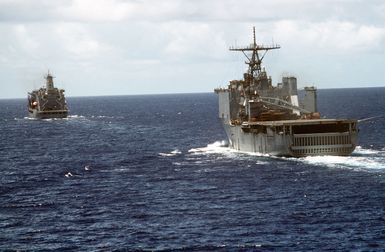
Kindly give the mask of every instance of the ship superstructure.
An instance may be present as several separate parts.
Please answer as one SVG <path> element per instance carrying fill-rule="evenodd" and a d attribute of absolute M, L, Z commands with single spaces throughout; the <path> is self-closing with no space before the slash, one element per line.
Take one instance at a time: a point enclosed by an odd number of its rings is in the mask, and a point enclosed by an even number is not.
<path fill-rule="evenodd" d="M 45 76 L 46 81 L 46 85 L 38 90 L 34 90 L 28 94 L 28 108 L 29 116 L 33 118 L 43 119 L 54 118 L 66 118 L 68 115 L 68 109 L 64 93 L 64 89 L 59 89 L 54 86 L 53 80 L 53 76 L 49 73 Z"/>
<path fill-rule="evenodd" d="M 294 76 L 283 77 L 281 82 L 273 87 L 271 78 L 262 67 L 262 61 L 269 50 L 280 49 L 279 45 L 264 46 L 256 43 L 254 27 L 253 32 L 253 42 L 250 46 L 242 47 L 230 47 L 230 51 L 238 51 L 243 53 L 247 59 L 248 69 L 241 80 L 232 80 L 226 88 L 219 88 L 215 90 L 219 97 L 219 116 L 223 123 L 229 142 L 230 147 L 241 151 L 265 153 L 273 155 L 298 157 L 316 155 L 350 155 L 355 148 L 357 136 L 357 120 L 343 119 L 321 119 L 320 114 L 317 110 L 317 89 L 312 86 L 304 88 L 304 99 L 300 102 L 298 97 L 297 80 Z"/>

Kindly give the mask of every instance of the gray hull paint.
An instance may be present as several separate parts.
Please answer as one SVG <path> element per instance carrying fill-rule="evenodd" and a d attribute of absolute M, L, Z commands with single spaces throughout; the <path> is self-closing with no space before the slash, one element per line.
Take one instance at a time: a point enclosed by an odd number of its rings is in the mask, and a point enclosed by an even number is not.
<path fill-rule="evenodd" d="M 279 134 L 275 133 L 268 134 L 258 133 L 249 133 L 245 132 L 240 125 L 231 125 L 224 122 L 223 124 L 229 142 L 229 146 L 234 149 L 239 151 L 256 153 L 267 154 L 277 156 L 291 156 L 296 157 L 309 156 L 332 155 L 346 156 L 351 154 L 354 150 L 356 146 L 357 134 L 345 132 L 339 133 L 304 134 L 298 135 Z M 309 139 L 307 144 L 296 145 L 296 139 Z"/>
<path fill-rule="evenodd" d="M 267 136 L 267 134 L 259 133 L 260 134 L 252 133 L 244 133 L 240 125 L 235 125 L 223 124 L 229 141 L 229 145 L 234 149 L 241 151 L 248 152 L 252 152 L 265 154 L 286 156 L 290 155 L 288 147 L 290 144 L 290 140 L 288 136 L 283 135 L 279 135 Z"/>
<path fill-rule="evenodd" d="M 356 120 L 332 119 L 304 120 L 278 121 L 247 123 L 246 126 L 251 127 L 258 124 L 266 128 L 266 133 L 260 133 L 253 132 L 243 125 L 231 124 L 231 103 L 228 90 L 222 90 L 217 93 L 219 97 L 219 116 L 221 119 L 227 136 L 229 141 L 229 146 L 235 150 L 280 156 L 291 156 L 295 157 L 327 155 L 336 155 L 343 156 L 350 155 L 354 150 L 356 146 L 357 136 L 357 132 L 352 125 L 356 125 Z M 335 125 L 344 124 L 350 124 L 350 129 L 342 132 L 337 131 L 324 133 L 310 132 L 306 134 L 296 134 L 290 128 L 300 125 L 317 125 L 321 126 L 329 123 Z M 277 126 L 283 126 L 290 129 L 282 132 L 275 130 Z"/>
<path fill-rule="evenodd" d="M 33 110 L 29 110 L 29 116 L 30 118 L 43 119 L 63 118 L 66 118 L 68 115 L 68 110 L 58 111 L 54 111 L 46 112 L 48 111 L 40 112 L 36 109 L 31 109 Z"/>

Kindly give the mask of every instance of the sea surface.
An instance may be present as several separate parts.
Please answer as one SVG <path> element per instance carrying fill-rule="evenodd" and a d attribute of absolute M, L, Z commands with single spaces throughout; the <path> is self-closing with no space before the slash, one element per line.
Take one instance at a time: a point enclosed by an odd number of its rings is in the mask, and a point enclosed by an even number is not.
<path fill-rule="evenodd" d="M 236 152 L 228 148 L 224 131 L 217 116 L 218 110 L 216 94 L 187 94 L 67 98 L 71 114 L 68 119 L 36 120 L 27 118 L 26 99 L 0 100 L 0 251 L 180 251 L 385 251 L 385 117 L 385 88 L 348 89 L 318 90 L 319 108 L 322 116 L 363 119 L 377 117 L 359 124 L 360 132 L 358 146 L 351 157 L 333 157 L 281 158 L 266 155 Z"/>

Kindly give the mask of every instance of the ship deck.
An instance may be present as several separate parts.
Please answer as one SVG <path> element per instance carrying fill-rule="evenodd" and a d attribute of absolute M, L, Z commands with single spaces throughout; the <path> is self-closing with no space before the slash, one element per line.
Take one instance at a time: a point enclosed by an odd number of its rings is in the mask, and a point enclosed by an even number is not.
<path fill-rule="evenodd" d="M 270 121 L 266 121 L 248 122 L 244 122 L 243 121 L 242 126 L 255 126 L 259 125 L 264 126 L 273 126 L 298 125 L 302 125 L 329 124 L 350 123 L 356 123 L 357 121 L 358 120 L 350 119 L 299 119 L 297 120 L 288 120 Z"/>

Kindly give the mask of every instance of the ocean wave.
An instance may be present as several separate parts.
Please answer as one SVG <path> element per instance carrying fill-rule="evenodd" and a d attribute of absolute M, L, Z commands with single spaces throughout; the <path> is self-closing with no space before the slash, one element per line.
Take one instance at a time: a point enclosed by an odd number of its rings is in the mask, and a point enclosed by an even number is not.
<path fill-rule="evenodd" d="M 191 251 L 195 252 L 196 251 L 240 251 L 238 250 L 245 251 L 259 251 L 262 249 L 266 249 L 270 250 L 276 247 L 278 248 L 280 246 L 276 246 L 267 244 L 263 244 L 255 243 L 257 244 L 249 243 L 251 244 L 246 243 L 244 244 L 235 244 L 237 245 L 229 244 L 207 244 L 195 245 L 170 248 L 158 250 L 159 251 Z"/>
<path fill-rule="evenodd" d="M 38 121 L 42 120 L 47 122 L 48 121 L 66 120 L 79 119 L 79 118 L 84 120 L 85 116 L 79 115 L 69 115 L 65 118 L 46 118 L 42 119 L 38 118 L 30 117 L 27 116 L 22 118 L 14 118 L 15 121 L 21 121 L 25 120 Z"/>
<path fill-rule="evenodd" d="M 225 162 L 232 162 L 232 160 L 246 160 L 250 161 L 255 162 L 256 165 L 266 165 L 274 161 L 269 159 L 270 155 L 262 153 L 248 152 L 241 151 L 230 148 L 228 142 L 224 140 L 218 141 L 209 144 L 205 147 L 197 148 L 193 148 L 188 151 L 189 155 L 184 158 L 188 160 L 189 164 L 198 165 L 206 163 L 214 163 L 219 160 L 225 160 Z M 215 155 L 215 160 L 210 156 Z"/>
<path fill-rule="evenodd" d="M 121 119 L 125 117 L 119 116 L 113 116 L 97 115 L 93 115 L 89 117 L 94 118 L 101 119 L 105 118 L 110 119 Z"/>
<path fill-rule="evenodd" d="M 310 156 L 301 158 L 287 157 L 281 157 L 273 156 L 268 154 L 251 152 L 238 151 L 228 147 L 227 141 L 216 141 L 216 142 L 209 144 L 205 147 L 197 148 L 193 148 L 188 151 L 190 155 L 220 154 L 225 156 L 228 158 L 232 158 L 237 159 L 246 157 L 262 157 L 271 158 L 271 160 L 267 159 L 259 160 L 257 158 L 257 164 L 265 165 L 278 159 L 297 162 L 299 161 L 307 164 L 319 166 L 324 166 L 332 168 L 344 168 L 358 170 L 378 171 L 385 170 L 385 150 L 367 149 L 360 147 L 362 146 L 357 146 L 356 150 L 349 156 Z"/>
<path fill-rule="evenodd" d="M 22 119 L 18 118 L 14 118 L 14 120 L 38 120 L 36 118 L 28 117 L 23 117 Z"/>
<path fill-rule="evenodd" d="M 182 152 L 180 150 L 176 149 L 174 150 L 169 153 L 158 153 L 158 155 L 165 157 L 169 157 L 176 156 L 182 154 Z"/>
<path fill-rule="evenodd" d="M 362 155 L 360 154 L 366 155 L 377 154 L 384 155 L 385 157 L 385 148 L 380 149 L 382 150 L 367 149 L 360 147 L 362 146 L 357 146 L 354 152 L 352 153 L 355 154 Z"/>
<path fill-rule="evenodd" d="M 187 151 L 192 154 L 211 153 L 220 153 L 232 151 L 229 147 L 228 149 L 228 145 L 227 141 L 221 140 L 223 141 L 217 141 L 211 144 L 208 144 L 206 147 L 194 148 Z"/>
<path fill-rule="evenodd" d="M 316 165 L 322 165 L 333 168 L 344 168 L 358 170 L 374 171 L 385 170 L 385 151 L 379 150 L 369 149 L 365 149 L 359 146 L 358 145 L 356 149 L 351 156 L 311 156 L 299 159 L 309 164 Z"/>
<path fill-rule="evenodd" d="M 263 153 L 255 152 L 251 152 L 241 151 L 230 148 L 227 141 L 223 140 L 221 141 L 217 141 L 213 143 L 209 144 L 205 147 L 197 148 L 193 148 L 188 151 L 189 153 L 193 155 L 216 154 L 220 154 L 226 156 L 230 158 L 239 158 L 242 157 L 243 159 L 245 154 L 248 157 L 270 157 L 271 155 Z M 239 155 L 242 154 L 243 156 Z"/>
<path fill-rule="evenodd" d="M 70 119 L 85 118 L 85 116 L 79 115 L 70 115 L 66 118 Z"/>

